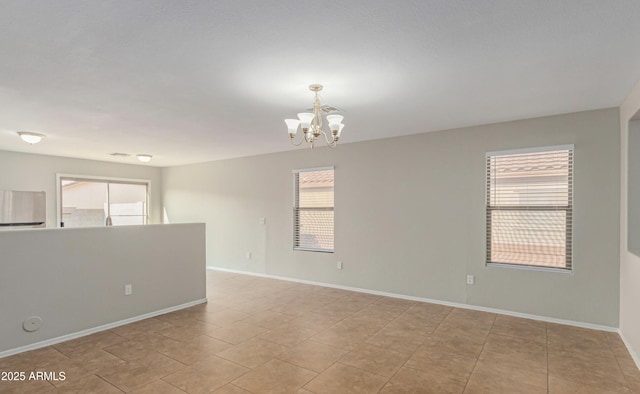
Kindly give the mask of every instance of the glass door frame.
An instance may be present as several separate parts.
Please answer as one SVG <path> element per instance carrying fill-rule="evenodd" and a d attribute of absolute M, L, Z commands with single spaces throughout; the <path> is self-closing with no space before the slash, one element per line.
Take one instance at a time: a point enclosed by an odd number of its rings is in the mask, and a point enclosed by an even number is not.
<path fill-rule="evenodd" d="M 56 228 L 62 228 L 63 216 L 62 181 L 70 179 L 80 181 L 107 183 L 107 194 L 109 189 L 108 186 L 109 183 L 127 184 L 140 185 L 146 185 L 147 190 L 146 195 L 146 224 L 149 224 L 151 208 L 150 199 L 151 201 L 151 180 L 147 179 L 122 178 L 72 174 L 60 173 L 56 173 Z M 107 201 L 108 210 L 110 210 L 110 202 Z"/>

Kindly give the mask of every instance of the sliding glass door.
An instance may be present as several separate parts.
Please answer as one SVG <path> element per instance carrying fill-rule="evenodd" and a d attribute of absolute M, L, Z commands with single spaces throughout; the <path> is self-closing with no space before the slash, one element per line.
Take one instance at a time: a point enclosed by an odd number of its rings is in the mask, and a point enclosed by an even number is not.
<path fill-rule="evenodd" d="M 60 189 L 61 227 L 85 227 L 115 225 L 139 225 L 148 223 L 148 182 L 134 182 L 105 179 L 97 179 L 70 177 L 60 177 Z"/>

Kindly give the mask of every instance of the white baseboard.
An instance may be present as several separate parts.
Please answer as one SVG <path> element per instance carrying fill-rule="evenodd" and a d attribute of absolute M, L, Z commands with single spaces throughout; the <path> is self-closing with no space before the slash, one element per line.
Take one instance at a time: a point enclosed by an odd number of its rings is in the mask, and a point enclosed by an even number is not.
<path fill-rule="evenodd" d="M 0 358 L 9 356 L 28 351 L 37 349 L 73 339 L 81 337 L 120 326 L 160 315 L 208 302 L 206 298 L 205 298 L 167 308 L 129 318 L 115 322 L 68 334 L 54 338 L 0 352 Z"/>
<path fill-rule="evenodd" d="M 249 275 L 300 283 L 301 283 L 345 290 L 389 297 L 414 301 L 437 304 L 459 308 L 474 310 L 529 319 L 584 328 L 619 333 L 618 328 L 607 326 L 542 316 L 485 307 L 438 300 L 373 290 L 359 288 L 306 280 L 252 272 L 236 270 L 211 266 L 207 266 L 207 269 Z"/>
<path fill-rule="evenodd" d="M 622 331 L 619 330 L 618 332 L 627 349 L 635 363 L 639 370 L 640 370 L 640 355 L 637 354 L 631 346 L 627 339 L 625 337 Z"/>

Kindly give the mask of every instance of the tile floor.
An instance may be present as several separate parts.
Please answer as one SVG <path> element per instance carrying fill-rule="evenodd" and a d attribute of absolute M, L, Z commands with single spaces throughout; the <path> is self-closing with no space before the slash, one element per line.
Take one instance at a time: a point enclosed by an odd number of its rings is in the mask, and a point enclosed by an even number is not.
<path fill-rule="evenodd" d="M 0 371 L 29 371 L 65 372 L 65 381 L 0 382 L 0 392 L 5 393 L 242 393 L 631 393 L 640 393 L 640 373 L 617 334 L 578 328 L 480 312 L 351 292 L 329 288 L 208 270 L 208 303 L 33 351 L 0 359 Z"/>

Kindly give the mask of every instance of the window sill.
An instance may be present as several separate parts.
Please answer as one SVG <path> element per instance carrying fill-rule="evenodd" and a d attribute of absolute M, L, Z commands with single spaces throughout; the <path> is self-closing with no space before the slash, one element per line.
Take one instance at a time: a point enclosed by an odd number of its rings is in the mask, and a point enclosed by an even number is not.
<path fill-rule="evenodd" d="M 573 275 L 573 269 L 558 268 L 537 266 L 525 265 L 516 264 L 500 263 L 492 263 L 490 262 L 485 264 L 487 268 L 500 268 L 521 270 L 546 272 Z"/>
<path fill-rule="evenodd" d="M 334 250 L 315 249 L 311 248 L 295 248 L 294 246 L 293 251 L 318 252 L 323 253 L 334 253 Z"/>

